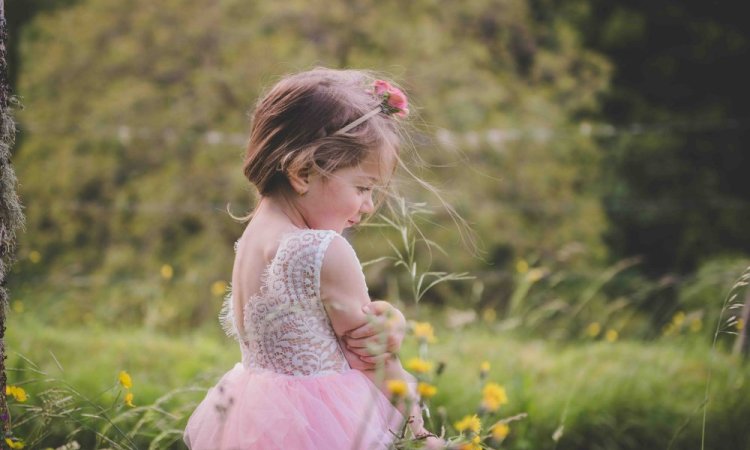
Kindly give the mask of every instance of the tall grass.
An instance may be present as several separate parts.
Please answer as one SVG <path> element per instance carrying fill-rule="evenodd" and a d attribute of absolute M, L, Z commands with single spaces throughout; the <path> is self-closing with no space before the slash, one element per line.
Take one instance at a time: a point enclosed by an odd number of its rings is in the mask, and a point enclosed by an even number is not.
<path fill-rule="evenodd" d="M 711 356 L 715 355 L 717 343 L 720 333 L 726 333 L 732 335 L 738 335 L 735 331 L 741 310 L 745 305 L 740 299 L 739 294 L 745 291 L 750 281 L 750 266 L 748 266 L 739 278 L 730 289 L 722 305 L 717 321 L 711 346 Z M 712 377 L 713 371 L 709 368 L 706 383 L 704 399 L 702 405 L 703 412 L 701 438 L 701 450 L 705 450 L 706 427 Z M 732 313 L 729 317 L 725 318 L 727 311 Z M 739 313 L 733 313 L 736 311 L 740 311 Z"/>
<path fill-rule="evenodd" d="M 473 448 L 538 449 L 749 448 L 750 433 L 743 421 L 750 416 L 750 396 L 746 396 L 750 367 L 722 351 L 720 336 L 736 330 L 739 293 L 750 279 L 750 267 L 740 277 L 724 300 L 712 341 L 702 333 L 673 333 L 668 337 L 644 341 L 633 331 L 638 299 L 613 301 L 606 290 L 635 262 L 627 260 L 582 279 L 560 270 L 538 267 L 519 272 L 508 309 L 498 308 L 491 314 L 472 314 L 457 322 L 452 312 L 423 303 L 430 291 L 448 282 L 466 282 L 470 275 L 430 269 L 431 252 L 441 252 L 440 246 L 420 234 L 414 223 L 429 212 L 421 205 L 397 201 L 370 227 L 383 234 L 389 253 L 364 265 L 387 264 L 400 284 L 395 290 L 406 303 L 408 318 L 433 325 L 437 343 L 416 334 L 406 340 L 400 356 L 406 364 L 415 357 L 433 365 L 417 376 L 437 390 L 425 399 L 431 413 L 427 418 L 434 431 L 443 431 L 452 445 Z M 182 448 L 181 433 L 188 416 L 223 367 L 229 367 L 239 357 L 235 345 L 223 337 L 214 323 L 186 334 L 165 334 L 157 328 L 129 327 L 112 328 L 93 322 L 74 328 L 19 311 L 8 333 L 10 383 L 24 388 L 29 395 L 27 402 L 11 401 L 15 434 L 24 439 L 28 448 L 79 444 L 85 448 Z M 502 385 L 507 395 L 507 403 L 490 412 L 483 390 L 490 382 Z M 510 426 L 510 434 L 502 440 L 492 436 L 490 426 L 500 423 Z M 116 381 L 120 370 L 127 370 L 133 377 L 133 388 L 126 388 Z M 463 426 L 476 413 L 482 427 L 479 432 Z M 420 442 L 402 439 L 399 448 L 416 448 Z M 125 393 L 134 393 L 132 408 L 123 402 Z M 593 334 L 593 321 L 599 321 L 600 330 Z M 485 360 L 490 370 L 481 370 Z"/>

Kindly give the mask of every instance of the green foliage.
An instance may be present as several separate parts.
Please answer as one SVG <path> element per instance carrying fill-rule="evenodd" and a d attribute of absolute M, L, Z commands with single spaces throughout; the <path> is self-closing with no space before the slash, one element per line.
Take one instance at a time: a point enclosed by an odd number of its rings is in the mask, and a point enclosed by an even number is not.
<path fill-rule="evenodd" d="M 235 0 L 216 2 L 117 3 L 84 1 L 34 17 L 19 36 L 23 71 L 17 86 L 27 108 L 19 115 L 23 135 L 15 158 L 28 214 L 28 232 L 23 238 L 21 256 L 26 258 L 13 282 L 23 297 L 36 296 L 34 288 L 43 284 L 49 298 L 72 289 L 69 280 L 77 280 L 79 298 L 99 320 L 121 319 L 174 329 L 201 323 L 219 307 L 209 302 L 212 282 L 227 279 L 231 266 L 231 244 L 242 229 L 223 211 L 229 202 L 236 214 L 247 212 L 254 200 L 240 171 L 246 122 L 243 112 L 279 74 L 318 65 L 377 68 L 393 72 L 405 84 L 418 112 L 413 139 L 423 163 L 448 167 L 432 170 L 406 155 L 419 175 L 451 190 L 445 197 L 476 229 L 487 255 L 484 262 L 456 244 L 450 218 L 439 211 L 425 232 L 432 240 L 450 243 L 445 250 L 452 258 L 436 255 L 434 270 L 448 273 L 456 266 L 472 271 L 492 263 L 491 272 L 511 266 L 514 259 L 533 253 L 546 257 L 572 243 L 584 246 L 594 261 L 604 253 L 598 239 L 604 222 L 591 190 L 596 177 L 596 148 L 591 139 L 569 126 L 575 114 L 597 109 L 596 97 L 606 86 L 610 66 L 600 57 L 583 49 L 575 31 L 564 20 L 535 18 L 524 1 L 501 3 L 485 0 L 467 3 L 401 2 L 264 2 L 249 4 Z M 452 292 L 436 288 L 427 301 L 446 301 Z M 158 274 L 165 263 L 173 267 L 174 276 L 165 283 Z M 438 204 L 427 192 L 416 192 L 412 200 Z M 549 140 L 549 130 L 572 130 Z M 39 302 L 39 308 L 73 308 Z M 159 320 L 146 319 L 150 311 L 159 311 Z M 509 132 L 511 140 L 491 137 Z M 450 142 L 432 136 L 447 136 L 453 136 Z M 365 252 L 363 259 L 380 256 Z M 36 264 L 28 260 L 37 251 Z"/>
<path fill-rule="evenodd" d="M 606 55 L 617 69 L 612 78 L 611 88 L 602 95 L 602 119 L 617 126 L 601 136 L 600 143 L 607 151 L 603 158 L 603 174 L 609 182 L 602 193 L 608 220 L 607 244 L 615 257 L 644 256 L 643 266 L 653 276 L 671 272 L 690 273 L 706 258 L 748 253 L 750 240 L 744 226 L 750 219 L 748 160 L 743 157 L 750 137 L 747 118 L 750 112 L 750 99 L 745 88 L 748 74 L 738 69 L 750 48 L 750 35 L 742 23 L 740 5 L 729 3 L 708 6 L 705 2 L 689 0 L 676 4 L 666 1 L 636 3 L 587 0 L 559 6 L 546 1 L 534 1 L 576 23 L 586 46 Z"/>

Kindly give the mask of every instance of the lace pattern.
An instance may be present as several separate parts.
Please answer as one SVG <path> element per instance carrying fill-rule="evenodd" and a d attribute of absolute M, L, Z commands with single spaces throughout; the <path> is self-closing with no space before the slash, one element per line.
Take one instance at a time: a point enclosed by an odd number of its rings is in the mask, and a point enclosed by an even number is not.
<path fill-rule="evenodd" d="M 344 356 L 320 298 L 320 272 L 326 249 L 337 233 L 325 230 L 299 230 L 283 236 L 275 256 L 262 275 L 260 291 L 245 302 L 243 310 L 243 331 L 239 333 L 236 326 L 231 289 L 225 298 L 220 318 L 225 331 L 240 342 L 243 365 L 248 368 L 267 370 L 282 374 L 299 376 L 322 375 L 341 372 L 350 369 Z"/>

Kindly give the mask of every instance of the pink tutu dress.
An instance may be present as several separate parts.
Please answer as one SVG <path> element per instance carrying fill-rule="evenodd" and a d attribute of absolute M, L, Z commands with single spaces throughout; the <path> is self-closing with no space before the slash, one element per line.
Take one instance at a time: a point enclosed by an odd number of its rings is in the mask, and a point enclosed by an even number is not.
<path fill-rule="evenodd" d="M 248 450 L 252 449 L 319 450 L 387 449 L 403 423 L 403 416 L 361 371 L 350 369 L 320 298 L 320 270 L 325 250 L 338 233 L 325 230 L 299 230 L 283 236 L 275 256 L 264 273 L 261 291 L 249 299 L 242 312 L 244 330 L 238 331 L 230 292 L 225 301 L 222 319 L 225 329 L 239 340 L 242 358 L 209 392 L 190 417 L 184 435 L 184 441 L 191 450 Z"/>

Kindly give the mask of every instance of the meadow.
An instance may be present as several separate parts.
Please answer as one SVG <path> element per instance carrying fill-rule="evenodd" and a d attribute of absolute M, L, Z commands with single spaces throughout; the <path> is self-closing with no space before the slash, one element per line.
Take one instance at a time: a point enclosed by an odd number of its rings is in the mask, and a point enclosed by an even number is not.
<path fill-rule="evenodd" d="M 487 448 L 528 449 L 750 449 L 750 432 L 745 425 L 750 413 L 750 366 L 694 335 L 650 342 L 599 336 L 572 343 L 525 337 L 503 329 L 500 322 L 481 319 L 456 327 L 444 314 L 421 309 L 420 314 L 431 318 L 437 339 L 422 356 L 435 364 L 428 376 L 438 392 L 429 400 L 433 429 L 447 428 L 448 435 L 457 436 L 455 425 L 462 417 L 479 412 L 485 437 L 498 419 L 523 414 L 528 415 L 509 424 L 510 432 L 502 443 L 485 440 Z M 24 402 L 12 402 L 16 436 L 27 438 L 27 448 L 62 448 L 74 440 L 84 448 L 183 448 L 179 435 L 190 411 L 224 371 L 229 369 L 240 357 L 236 344 L 211 325 L 174 335 L 142 328 L 46 324 L 22 312 L 8 332 L 9 383 L 24 388 L 29 398 Z M 507 402 L 496 413 L 481 415 L 482 384 L 495 381 L 507 391 Z M 401 360 L 408 361 L 420 353 L 416 337 L 410 335 L 405 342 Z M 709 377 L 705 444 L 701 446 L 703 404 Z M 132 376 L 132 387 L 127 391 L 117 379 L 121 370 Z M 123 403 L 124 391 L 133 392 L 132 408 Z M 490 365 L 486 374 L 480 377 L 482 363 Z M 440 375 L 433 374 L 443 364 Z"/>
<path fill-rule="evenodd" d="M 362 263 L 369 278 L 385 278 L 390 296 L 409 319 L 410 328 L 400 356 L 406 367 L 419 378 L 431 429 L 445 436 L 454 449 L 750 449 L 750 431 L 744 425 L 750 413 L 750 365 L 732 348 L 744 323 L 738 316 L 750 276 L 750 267 L 740 272 L 742 260 L 714 261 L 692 278 L 680 281 L 680 302 L 669 320 L 657 328 L 641 305 L 660 290 L 627 272 L 634 262 L 625 260 L 605 269 L 577 272 L 571 268 L 533 267 L 519 259 L 513 274 L 513 288 L 503 307 L 456 300 L 450 304 L 434 305 L 433 293 L 445 294 L 463 283 L 481 294 L 483 283 L 467 273 L 433 272 L 428 255 L 441 252 L 441 247 L 421 234 L 420 224 L 428 213 L 419 205 L 393 200 L 367 228 L 390 248 L 379 257 Z M 133 315 L 108 313 L 112 300 L 88 311 L 95 299 L 86 298 L 85 290 L 43 291 L 34 282 L 17 285 L 18 298 L 36 299 L 36 303 L 20 300 L 12 303 L 13 321 L 7 333 L 9 383 L 13 399 L 14 434 L 30 448 L 182 449 L 181 434 L 189 415 L 211 385 L 240 358 L 236 343 L 223 335 L 215 316 L 228 287 L 224 281 L 207 282 L 207 318 L 193 326 L 160 326 L 151 320 L 150 296 L 132 299 Z M 160 305 L 176 309 L 182 299 L 171 265 L 163 265 L 153 287 L 144 279 L 141 292 L 158 292 Z M 419 443 L 404 438 L 396 446 L 400 449 L 420 448 Z M 100 287 L 98 294 L 115 299 L 123 289 L 115 284 L 110 295 Z M 18 265 L 25 272 L 33 261 Z M 394 400 L 401 394 L 393 387 Z"/>

